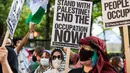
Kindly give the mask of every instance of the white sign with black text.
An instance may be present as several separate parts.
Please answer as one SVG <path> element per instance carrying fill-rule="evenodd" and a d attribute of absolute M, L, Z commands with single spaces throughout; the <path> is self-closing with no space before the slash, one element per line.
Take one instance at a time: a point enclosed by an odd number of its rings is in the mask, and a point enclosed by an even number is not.
<path fill-rule="evenodd" d="M 102 0 L 102 8 L 103 20 L 105 27 L 110 27 L 121 26 L 130 24 L 130 0 Z"/>
<path fill-rule="evenodd" d="M 10 34 L 12 37 L 14 33 L 18 22 L 18 18 L 19 19 L 22 8 L 23 5 L 25 0 L 13 0 L 13 1 L 9 14 L 6 22 L 7 22 L 10 33 Z"/>
<path fill-rule="evenodd" d="M 60 47 L 65 47 L 78 48 L 78 43 L 79 39 L 86 37 L 89 35 L 90 26 L 91 22 L 92 5 L 92 2 L 88 1 L 84 1 L 72 0 L 56 0 L 55 3 L 55 9 L 54 13 L 53 26 L 52 33 L 51 46 Z"/>

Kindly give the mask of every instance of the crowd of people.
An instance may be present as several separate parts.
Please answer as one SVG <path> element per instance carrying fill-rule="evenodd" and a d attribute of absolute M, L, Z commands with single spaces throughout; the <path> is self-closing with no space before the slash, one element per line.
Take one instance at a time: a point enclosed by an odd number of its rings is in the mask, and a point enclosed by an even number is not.
<path fill-rule="evenodd" d="M 23 38 L 14 38 L 13 41 L 13 47 L 9 39 L 5 47 L 1 46 L 0 47 L 0 73 L 65 73 L 65 53 L 68 51 L 65 51 L 69 48 L 55 48 L 52 50 L 46 50 L 46 48 L 40 46 L 36 46 L 32 54 L 28 49 L 27 49 L 23 47 L 19 49 L 17 47 L 19 46 L 22 39 Z M 88 37 L 80 39 L 79 42 L 79 47 L 78 52 L 77 54 L 71 51 L 70 54 L 70 60 L 72 63 L 73 67 L 70 67 L 68 71 L 68 73 L 124 73 L 124 62 L 122 58 L 118 56 L 113 57 L 109 60 L 107 56 L 106 50 L 106 46 L 104 42 L 101 39 L 94 36 L 88 36 Z M 3 38 L 3 27 L 4 29 L 3 23 L 0 23 L 1 27 L 0 28 L 0 42 L 2 46 Z"/>

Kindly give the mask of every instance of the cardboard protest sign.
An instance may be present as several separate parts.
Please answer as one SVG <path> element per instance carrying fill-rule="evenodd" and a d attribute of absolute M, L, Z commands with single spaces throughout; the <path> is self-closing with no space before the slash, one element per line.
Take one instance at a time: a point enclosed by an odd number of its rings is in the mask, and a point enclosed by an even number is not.
<path fill-rule="evenodd" d="M 108 27 L 121 26 L 130 24 L 130 0 L 102 0 L 102 6 L 103 20 L 105 27 Z"/>
<path fill-rule="evenodd" d="M 13 0 L 13 1 L 9 14 L 6 22 L 7 22 L 10 33 L 10 34 L 12 37 L 14 33 L 17 25 L 18 21 L 22 8 L 23 4 L 24 4 L 24 0 Z"/>
<path fill-rule="evenodd" d="M 54 19 L 53 20 L 53 28 L 52 33 L 51 46 L 67 47 L 71 47 L 76 48 L 79 46 L 77 45 L 80 38 L 83 38 L 89 35 L 89 29 L 91 28 L 89 28 L 91 21 L 92 6 L 92 2 L 85 1 L 71 0 L 56 0 L 55 3 Z"/>

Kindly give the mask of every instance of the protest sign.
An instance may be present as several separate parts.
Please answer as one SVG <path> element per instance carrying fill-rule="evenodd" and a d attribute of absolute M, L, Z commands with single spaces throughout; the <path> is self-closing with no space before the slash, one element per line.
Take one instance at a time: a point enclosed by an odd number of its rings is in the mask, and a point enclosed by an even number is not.
<path fill-rule="evenodd" d="M 5 47 L 9 34 L 9 30 L 7 29 L 4 39 L 2 45 L 2 47 Z"/>
<path fill-rule="evenodd" d="M 80 38 L 83 38 L 88 36 L 89 34 L 89 29 L 91 28 L 89 28 L 91 21 L 92 6 L 92 2 L 86 1 L 70 0 L 56 0 L 55 3 L 55 9 L 54 13 L 53 26 L 52 33 L 51 46 L 68 47 L 74 48 L 78 48 L 78 42 Z"/>
<path fill-rule="evenodd" d="M 7 22 L 10 33 L 10 34 L 12 37 L 14 33 L 17 25 L 18 21 L 22 8 L 23 4 L 24 4 L 24 0 L 13 0 L 13 1 L 9 14 L 6 22 Z"/>
<path fill-rule="evenodd" d="M 105 27 L 108 27 L 121 26 L 130 24 L 130 0 L 102 0 L 102 6 L 103 20 Z"/>
<path fill-rule="evenodd" d="M 129 44 L 128 29 L 127 25 L 130 24 L 130 0 L 102 0 L 102 7 L 103 19 L 105 27 L 112 27 L 119 26 L 123 26 L 123 34 L 124 38 L 123 36 L 124 42 L 124 47 L 125 53 L 124 51 L 125 55 L 126 63 L 126 67 L 127 73 L 130 73 L 130 68 L 129 70 L 130 66 L 130 62 L 129 64 L 130 60 L 130 50 L 128 46 Z"/>
<path fill-rule="evenodd" d="M 123 35 L 124 39 L 123 37 L 124 41 L 124 51 L 126 63 L 126 69 L 127 73 L 130 73 L 130 68 L 129 70 L 130 66 L 130 62 L 129 64 L 130 60 L 130 53 L 129 40 L 128 31 L 128 27 L 127 26 L 123 26 Z"/>

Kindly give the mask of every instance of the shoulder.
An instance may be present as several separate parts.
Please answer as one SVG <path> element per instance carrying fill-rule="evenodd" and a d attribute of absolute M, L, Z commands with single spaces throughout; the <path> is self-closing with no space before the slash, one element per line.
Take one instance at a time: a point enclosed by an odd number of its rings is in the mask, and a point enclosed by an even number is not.
<path fill-rule="evenodd" d="M 13 48 L 9 47 L 6 47 L 8 51 L 9 54 L 17 55 L 16 54 Z"/>
<path fill-rule="evenodd" d="M 14 73 L 17 73 L 18 71 L 18 61 L 17 56 L 13 48 L 7 47 L 6 47 L 8 51 L 8 61 L 11 68 Z"/>
<path fill-rule="evenodd" d="M 9 47 L 6 47 L 8 51 L 8 60 L 9 62 L 15 58 L 16 60 L 17 58 L 17 56 L 13 48 Z"/>
<path fill-rule="evenodd" d="M 39 68 L 39 65 L 35 70 L 34 73 L 38 73 L 37 72 Z"/>
<path fill-rule="evenodd" d="M 35 70 L 36 73 L 39 71 L 41 71 L 43 69 L 41 65 L 39 65 Z"/>
<path fill-rule="evenodd" d="M 52 71 L 52 69 L 50 68 L 46 71 L 42 73 L 51 73 Z"/>
<path fill-rule="evenodd" d="M 109 63 L 105 63 L 102 69 L 102 73 L 110 72 L 111 73 L 118 73 L 114 67 L 110 64 Z"/>
<path fill-rule="evenodd" d="M 81 73 L 83 69 L 84 68 L 77 68 L 70 70 L 69 73 Z"/>

